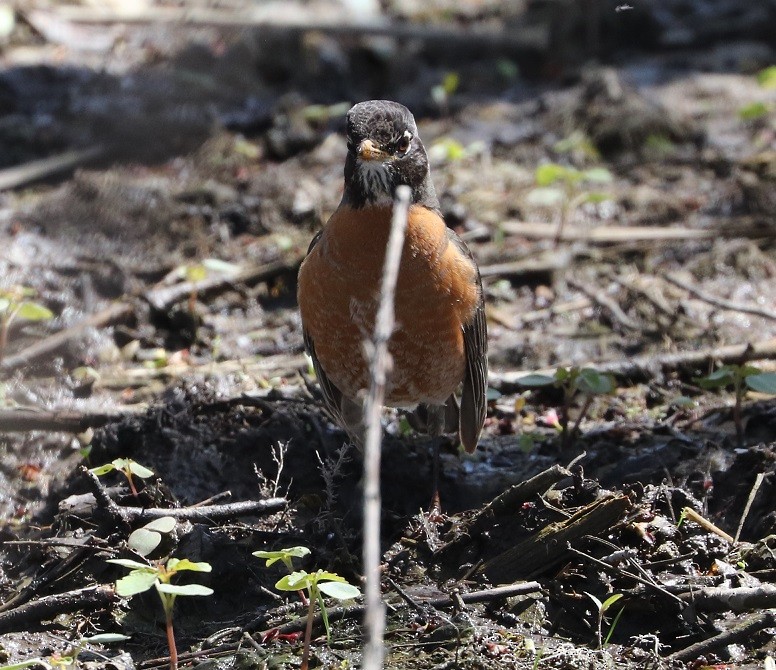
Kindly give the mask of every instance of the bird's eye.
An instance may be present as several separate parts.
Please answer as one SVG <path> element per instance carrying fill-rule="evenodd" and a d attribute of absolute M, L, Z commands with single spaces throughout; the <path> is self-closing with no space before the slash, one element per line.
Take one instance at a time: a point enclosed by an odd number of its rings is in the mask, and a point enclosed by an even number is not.
<path fill-rule="evenodd" d="M 412 134 L 408 131 L 406 131 L 396 144 L 396 150 L 398 153 L 405 154 L 409 149 L 411 145 L 412 139 Z"/>

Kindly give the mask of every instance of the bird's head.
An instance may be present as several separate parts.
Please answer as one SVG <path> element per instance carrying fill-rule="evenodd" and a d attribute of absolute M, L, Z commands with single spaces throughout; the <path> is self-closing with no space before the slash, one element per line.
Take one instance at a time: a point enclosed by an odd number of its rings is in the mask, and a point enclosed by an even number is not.
<path fill-rule="evenodd" d="M 356 207 L 388 204 L 392 201 L 397 185 L 408 185 L 412 192 L 411 202 L 437 208 L 438 203 L 431 180 L 427 154 L 419 137 L 414 117 L 406 107 L 398 103 L 384 100 L 375 100 L 355 104 L 347 114 L 347 140 L 348 152 L 345 167 L 345 201 Z"/>

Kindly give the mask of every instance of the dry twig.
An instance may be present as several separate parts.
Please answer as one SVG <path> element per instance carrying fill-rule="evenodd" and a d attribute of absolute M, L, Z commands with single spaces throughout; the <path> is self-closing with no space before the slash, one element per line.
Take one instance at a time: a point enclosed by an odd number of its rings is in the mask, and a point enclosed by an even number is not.
<path fill-rule="evenodd" d="M 687 291 L 701 300 L 721 309 L 734 311 L 762 317 L 772 320 L 776 320 L 776 311 L 771 310 L 755 305 L 743 303 L 725 299 L 714 295 L 672 273 L 665 276 L 665 279 L 671 283 Z"/>
<path fill-rule="evenodd" d="M 408 186 L 399 186 L 396 191 L 390 232 L 384 261 L 379 306 L 376 318 L 370 369 L 370 387 L 364 410 L 365 437 L 364 450 L 364 536 L 363 559 L 366 582 L 365 591 L 365 623 L 367 640 L 364 647 L 362 667 L 368 670 L 379 670 L 382 666 L 384 654 L 383 638 L 385 622 L 384 606 L 381 599 L 380 578 L 380 464 L 382 431 L 381 416 L 387 378 L 391 365 L 388 343 L 394 328 L 394 298 L 405 234 L 411 193 Z"/>
<path fill-rule="evenodd" d="M 5 357 L 0 364 L 0 371 L 10 371 L 28 365 L 42 357 L 53 353 L 70 341 L 82 336 L 85 331 L 91 328 L 101 328 L 126 319 L 135 311 L 133 305 L 121 302 L 112 304 L 107 308 L 61 331 L 55 333 L 29 346 L 13 355 Z"/>

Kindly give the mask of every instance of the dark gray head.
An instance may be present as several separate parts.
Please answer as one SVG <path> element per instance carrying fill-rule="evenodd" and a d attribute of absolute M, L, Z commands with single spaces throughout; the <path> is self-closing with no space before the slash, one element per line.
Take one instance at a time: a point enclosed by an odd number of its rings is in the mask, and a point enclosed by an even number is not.
<path fill-rule="evenodd" d="M 352 107 L 347 115 L 347 132 L 348 152 L 345 165 L 345 186 L 343 201 L 354 207 L 376 204 L 388 204 L 392 200 L 397 185 L 408 185 L 412 192 L 412 203 L 421 204 L 433 209 L 438 209 L 439 205 L 431 179 L 426 151 L 418 135 L 415 120 L 409 110 L 401 104 L 385 100 L 375 100 L 359 103 Z"/>

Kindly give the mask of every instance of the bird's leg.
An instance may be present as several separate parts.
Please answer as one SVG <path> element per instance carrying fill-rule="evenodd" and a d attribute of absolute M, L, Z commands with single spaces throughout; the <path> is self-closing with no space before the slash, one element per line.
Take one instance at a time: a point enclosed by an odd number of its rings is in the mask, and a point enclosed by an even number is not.
<path fill-rule="evenodd" d="M 435 519 L 441 518 L 441 506 L 439 494 L 439 480 L 441 472 L 440 450 L 445 423 L 445 405 L 428 405 L 426 408 L 426 425 L 427 431 L 432 441 L 432 447 L 433 451 L 432 456 L 433 461 L 432 466 L 432 474 L 433 490 L 431 503 L 429 511 L 429 517 Z"/>

